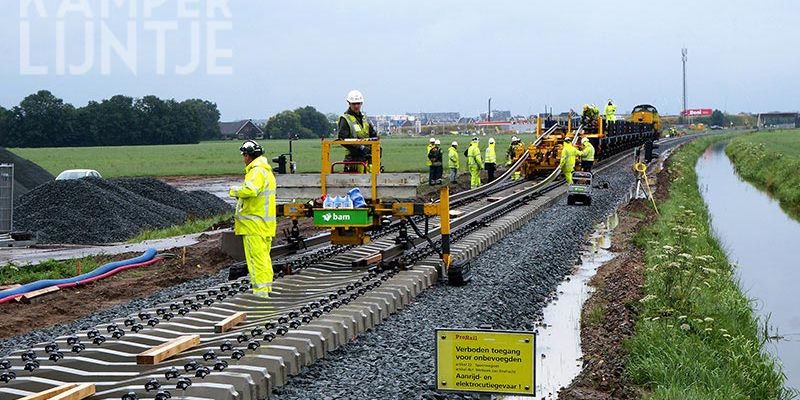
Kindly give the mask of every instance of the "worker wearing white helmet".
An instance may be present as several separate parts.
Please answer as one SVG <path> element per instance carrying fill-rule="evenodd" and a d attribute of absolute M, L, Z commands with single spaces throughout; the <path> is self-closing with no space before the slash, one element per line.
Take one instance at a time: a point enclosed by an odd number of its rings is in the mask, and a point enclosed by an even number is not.
<path fill-rule="evenodd" d="M 426 147 L 426 164 L 430 169 L 431 163 L 431 162 L 429 158 L 428 157 L 430 151 L 433 147 L 436 140 L 434 137 L 431 137 Z"/>
<path fill-rule="evenodd" d="M 470 183 L 471 189 L 478 188 L 481 184 L 480 175 L 480 171 L 483 167 L 483 162 L 481 158 L 481 151 L 479 147 L 479 138 L 475 136 L 466 152 L 467 161 L 471 179 Z"/>
<path fill-rule="evenodd" d="M 458 151 L 458 141 L 453 141 L 448 151 L 448 158 L 449 178 L 450 182 L 456 182 L 458 175 L 459 166 L 460 162 Z"/>
<path fill-rule="evenodd" d="M 581 169 L 586 172 L 591 172 L 593 164 L 595 157 L 595 149 L 588 137 L 583 137 L 581 140 L 581 150 L 579 154 L 581 161 Z"/>
<path fill-rule="evenodd" d="M 495 139 L 490 137 L 488 141 L 488 145 L 486 149 L 485 149 L 484 168 L 487 172 L 488 176 L 488 182 L 492 182 L 495 177 L 496 165 L 496 161 Z"/>
<path fill-rule="evenodd" d="M 442 173 L 443 169 L 442 162 L 443 157 L 442 152 L 440 147 L 441 143 L 440 140 L 436 139 L 433 144 L 433 146 L 428 154 L 428 157 L 432 165 L 429 168 L 429 185 L 441 184 Z"/>
<path fill-rule="evenodd" d="M 339 117 L 337 130 L 339 139 L 359 139 L 364 140 L 372 138 L 378 138 L 377 133 L 361 110 L 364 100 L 363 94 L 357 90 L 351 90 L 346 97 L 348 108 L 346 112 Z M 345 157 L 345 161 L 360 162 L 368 163 L 372 157 L 369 146 L 345 145 L 348 153 Z M 367 172 L 362 166 L 350 165 L 345 168 L 350 172 Z"/>

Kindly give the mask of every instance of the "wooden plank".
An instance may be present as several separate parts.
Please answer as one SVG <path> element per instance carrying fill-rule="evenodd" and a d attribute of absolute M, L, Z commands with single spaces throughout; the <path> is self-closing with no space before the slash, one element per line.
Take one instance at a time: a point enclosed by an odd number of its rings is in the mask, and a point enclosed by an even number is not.
<path fill-rule="evenodd" d="M 453 217 L 459 217 L 464 214 L 464 212 L 459 210 L 450 210 L 449 213 L 450 216 Z"/>
<path fill-rule="evenodd" d="M 246 312 L 237 312 L 218 323 L 214 327 L 215 333 L 223 333 L 228 331 L 246 319 Z"/>
<path fill-rule="evenodd" d="M 77 386 L 77 384 L 72 383 L 66 384 L 47 390 L 34 394 L 29 395 L 17 400 L 47 400 L 55 396 L 63 393 Z"/>
<path fill-rule="evenodd" d="M 30 303 L 33 298 L 54 292 L 61 290 L 58 286 L 51 286 L 45 288 L 30 292 L 19 297 L 15 299 L 24 303 Z"/>
<path fill-rule="evenodd" d="M 136 362 L 140 365 L 155 365 L 175 355 L 200 344 L 200 335 L 188 335 L 186 336 L 181 336 L 156 346 L 136 356 Z"/>
<path fill-rule="evenodd" d="M 95 394 L 96 391 L 95 384 L 91 383 L 81 383 L 83 384 L 78 384 L 73 388 L 60 394 L 50 398 L 49 400 L 81 400 L 89 397 Z"/>

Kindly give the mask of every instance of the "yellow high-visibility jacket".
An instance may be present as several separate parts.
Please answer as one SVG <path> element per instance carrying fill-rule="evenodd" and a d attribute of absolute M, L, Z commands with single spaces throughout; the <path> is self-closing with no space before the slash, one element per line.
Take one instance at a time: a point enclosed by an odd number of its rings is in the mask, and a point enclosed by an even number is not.
<path fill-rule="evenodd" d="M 434 145 L 429 143 L 426 148 L 426 165 L 431 167 L 432 163 L 430 159 L 428 159 L 428 155 L 429 155 L 431 150 L 434 146 Z"/>
<path fill-rule="evenodd" d="M 584 148 L 580 153 L 579 155 L 583 161 L 594 161 L 595 155 L 595 149 L 591 143 L 589 142 L 585 142 L 584 144 Z"/>
<path fill-rule="evenodd" d="M 236 235 L 253 235 L 265 237 L 274 237 L 276 233 L 276 181 L 269 163 L 264 156 L 259 156 L 245 167 L 245 178 L 241 188 L 231 188 L 229 195 L 237 199 L 235 215 L 234 231 Z"/>
<path fill-rule="evenodd" d="M 606 120 L 609 121 L 615 121 L 616 119 L 615 113 L 616 113 L 617 106 L 612 104 L 610 105 L 606 105 L 605 110 Z"/>
<path fill-rule="evenodd" d="M 468 148 L 467 159 L 469 167 L 477 166 L 479 168 L 483 168 L 483 162 L 481 158 L 481 153 L 478 142 L 472 142 Z"/>
<path fill-rule="evenodd" d="M 496 157 L 495 144 L 488 144 L 488 145 L 485 151 L 485 157 L 484 162 L 487 163 L 496 163 Z"/>
<path fill-rule="evenodd" d="M 573 171 L 575 165 L 576 159 L 579 155 L 579 151 L 569 142 L 565 142 L 561 151 L 560 167 L 562 171 Z"/>
<path fill-rule="evenodd" d="M 449 148 L 448 155 L 448 168 L 453 169 L 459 169 L 460 163 L 459 154 L 456 148 L 452 146 Z"/>

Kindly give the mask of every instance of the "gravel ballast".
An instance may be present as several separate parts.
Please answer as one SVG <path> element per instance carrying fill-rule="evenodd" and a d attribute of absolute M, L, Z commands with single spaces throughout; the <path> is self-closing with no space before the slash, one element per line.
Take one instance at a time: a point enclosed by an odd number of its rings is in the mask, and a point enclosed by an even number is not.
<path fill-rule="evenodd" d="M 465 287 L 438 285 L 425 291 L 406 309 L 390 318 L 373 330 L 331 353 L 275 391 L 273 399 L 343 399 L 478 398 L 470 395 L 445 394 L 435 391 L 434 328 L 476 328 L 484 323 L 500 329 L 535 331 L 535 324 L 541 320 L 543 308 L 560 282 L 569 274 L 577 259 L 581 243 L 596 223 L 613 211 L 624 198 L 635 179 L 628 163 L 622 162 L 597 175 L 597 179 L 609 181 L 610 189 L 596 189 L 591 206 L 567 206 L 565 197 L 533 218 L 529 223 L 490 248 L 473 261 L 473 280 Z"/>
<path fill-rule="evenodd" d="M 28 160 L 23 158 L 4 148 L 0 148 L 0 164 L 14 164 L 14 183 L 13 194 L 15 202 L 26 193 L 41 185 L 54 180 L 54 176 L 46 170 L 38 165 Z"/>
<path fill-rule="evenodd" d="M 192 217 L 206 217 L 231 211 L 231 206 L 215 196 L 192 192 L 184 192 L 158 180 L 150 178 L 131 178 L 115 180 L 86 178 L 75 180 L 53 181 L 40 186 L 24 195 L 15 209 L 15 229 L 35 232 L 40 243 L 93 244 L 125 241 L 148 229 L 164 228 L 181 223 Z"/>

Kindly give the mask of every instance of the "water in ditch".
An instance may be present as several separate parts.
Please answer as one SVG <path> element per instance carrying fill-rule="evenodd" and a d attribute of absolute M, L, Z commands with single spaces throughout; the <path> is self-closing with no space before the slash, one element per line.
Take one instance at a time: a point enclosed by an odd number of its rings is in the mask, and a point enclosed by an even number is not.
<path fill-rule="evenodd" d="M 719 143 L 709 148 L 698 161 L 696 168 L 700 189 L 710 214 L 713 230 L 725 249 L 730 261 L 736 264 L 741 287 L 749 298 L 754 299 L 754 309 L 762 319 L 768 318 L 769 334 L 774 338 L 768 342 L 767 349 L 781 360 L 787 378 L 787 386 L 800 389 L 800 309 L 797 305 L 797 286 L 800 281 L 800 263 L 797 256 L 800 249 L 800 223 L 786 215 L 777 201 L 740 178 L 735 172 L 733 166 L 724 151 L 725 143 Z"/>

